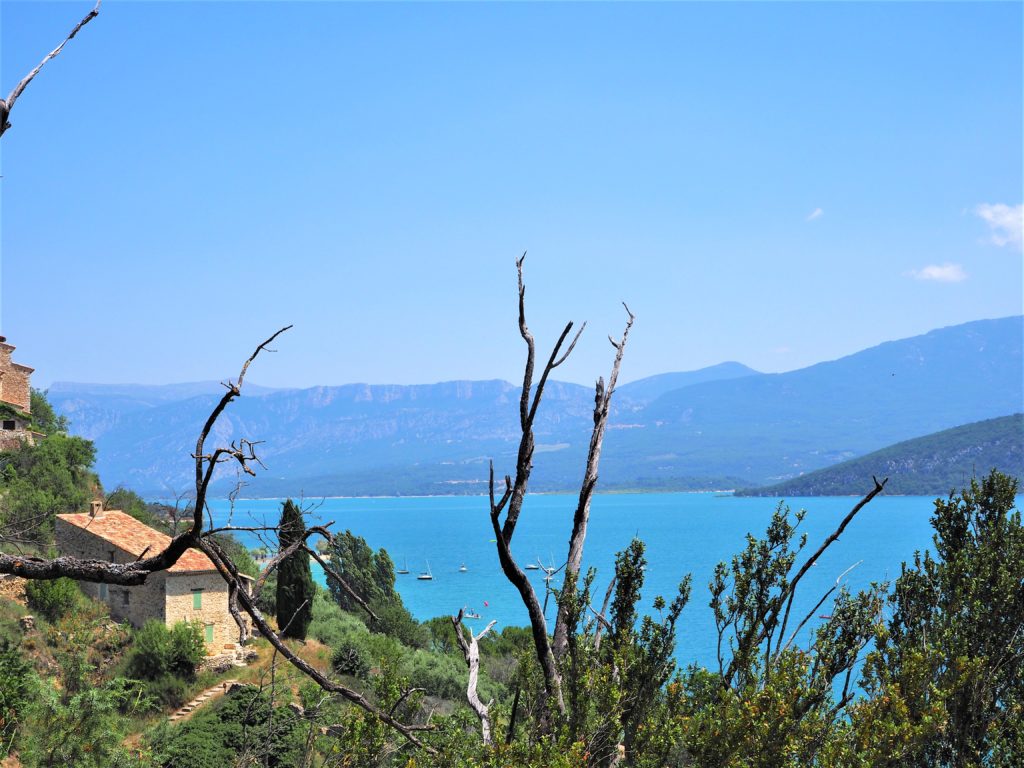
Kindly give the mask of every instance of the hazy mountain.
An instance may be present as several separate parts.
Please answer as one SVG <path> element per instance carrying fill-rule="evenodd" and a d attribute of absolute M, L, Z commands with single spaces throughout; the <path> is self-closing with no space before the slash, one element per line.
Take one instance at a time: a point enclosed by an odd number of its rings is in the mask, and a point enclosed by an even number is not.
<path fill-rule="evenodd" d="M 739 495 L 773 496 L 784 497 L 832 495 L 861 495 L 873 488 L 871 477 L 890 478 L 885 489 L 886 494 L 922 495 L 946 495 L 950 490 L 962 488 L 972 477 L 985 475 L 992 467 L 1024 481 L 1024 414 L 1019 414 L 977 422 L 899 443 L 868 455 L 771 486 L 738 492 Z"/>
<path fill-rule="evenodd" d="M 623 385 L 618 388 L 619 401 L 627 401 L 631 403 L 646 404 L 671 391 L 685 387 L 706 382 L 733 379 L 760 374 L 756 371 L 738 362 L 725 362 L 716 365 L 689 372 L 676 372 L 655 375 Z"/>
<path fill-rule="evenodd" d="M 842 359 L 783 374 L 758 374 L 735 362 L 687 373 L 664 374 L 622 386 L 606 439 L 601 476 L 601 487 L 659 488 L 729 487 L 767 483 L 828 466 L 914 436 L 1023 410 L 1022 317 L 971 323 L 877 346 Z M 309 495 L 482 492 L 490 458 L 498 475 L 513 471 L 518 438 L 518 387 L 505 381 L 460 382 L 407 386 L 353 384 L 296 390 L 250 390 L 229 408 L 213 436 L 222 442 L 243 437 L 262 441 L 259 451 L 268 468 L 247 489 L 253 494 L 305 493 Z M 122 482 L 146 493 L 188 489 L 192 470 L 190 453 L 201 425 L 221 390 L 211 383 L 150 387 L 61 384 L 49 390 L 56 409 L 72 418 L 72 430 L 97 441 L 99 474 L 108 488 Z M 551 381 L 537 420 L 534 490 L 570 489 L 578 486 L 592 421 L 593 389 Z"/>
<path fill-rule="evenodd" d="M 55 382 L 47 389 L 48 398 L 57 410 L 67 416 L 75 426 L 75 433 L 94 441 L 107 431 L 117 428 L 125 414 L 154 407 L 166 403 L 176 402 L 205 395 L 220 395 L 225 389 L 220 381 L 207 381 L 164 385 L 106 384 Z M 247 397 L 255 397 L 285 390 L 263 387 L 257 384 L 246 384 L 245 389 Z"/>
<path fill-rule="evenodd" d="M 776 481 L 843 461 L 906 439 L 1024 409 L 1024 375 L 1022 317 L 973 322 L 883 344 L 841 359 L 782 374 L 768 374 L 694 385 L 662 395 L 643 410 L 636 427 L 610 436 L 604 472 L 608 481 L 630 475 L 658 484 L 671 477 L 699 474 L 728 475 L 749 478 L 753 485 Z"/>

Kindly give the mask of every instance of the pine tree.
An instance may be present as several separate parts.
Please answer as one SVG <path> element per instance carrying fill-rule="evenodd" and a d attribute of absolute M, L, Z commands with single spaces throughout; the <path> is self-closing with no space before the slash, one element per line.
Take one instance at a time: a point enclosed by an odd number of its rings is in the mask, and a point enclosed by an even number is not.
<path fill-rule="evenodd" d="M 276 599 L 276 614 L 279 627 L 283 636 L 304 640 L 312 617 L 312 605 L 315 589 L 310 569 L 308 552 L 299 550 L 283 560 L 278 567 Z M 305 527 L 300 508 L 289 498 L 283 505 L 279 536 L 280 548 L 284 549 L 304 536 Z"/>

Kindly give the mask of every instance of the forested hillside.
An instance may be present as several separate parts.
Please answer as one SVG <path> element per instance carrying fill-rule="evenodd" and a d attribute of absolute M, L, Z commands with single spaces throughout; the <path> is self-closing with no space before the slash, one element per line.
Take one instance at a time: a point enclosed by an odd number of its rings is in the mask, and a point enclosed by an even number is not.
<path fill-rule="evenodd" d="M 873 476 L 890 478 L 885 490 L 889 494 L 920 495 L 943 495 L 996 467 L 1018 479 L 1024 478 L 1024 413 L 978 422 L 903 442 L 858 458 L 775 485 L 738 491 L 738 495 L 791 497 L 804 496 L 858 495 Z"/>

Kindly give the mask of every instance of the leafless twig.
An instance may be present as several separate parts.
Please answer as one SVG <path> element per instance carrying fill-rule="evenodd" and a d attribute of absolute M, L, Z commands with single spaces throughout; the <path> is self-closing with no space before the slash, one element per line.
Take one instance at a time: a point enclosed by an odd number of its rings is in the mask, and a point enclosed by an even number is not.
<path fill-rule="evenodd" d="M 9 94 L 6 100 L 0 98 L 0 136 L 10 128 L 9 116 L 17 100 L 31 81 L 36 77 L 46 63 L 60 54 L 65 45 L 88 23 L 98 15 L 102 0 L 97 0 L 94 7 L 72 30 L 58 46 L 42 59 L 42 61 L 21 80 Z"/>

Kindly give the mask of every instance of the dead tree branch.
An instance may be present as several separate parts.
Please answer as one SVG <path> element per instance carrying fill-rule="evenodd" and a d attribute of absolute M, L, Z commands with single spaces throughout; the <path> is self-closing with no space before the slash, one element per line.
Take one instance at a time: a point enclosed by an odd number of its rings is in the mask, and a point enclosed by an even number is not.
<path fill-rule="evenodd" d="M 510 545 L 523 504 L 529 481 L 535 444 L 533 426 L 546 383 L 551 372 L 565 361 L 579 339 L 582 327 L 563 354 L 563 346 L 573 326 L 571 322 L 566 325 L 553 348 L 534 391 L 533 384 L 536 351 L 534 338 L 526 323 L 525 310 L 525 288 L 521 274 L 525 253 L 516 262 L 518 281 L 520 334 L 528 346 L 519 408 L 521 437 L 517 458 L 515 480 L 505 476 L 505 490 L 500 500 L 495 500 L 493 462 L 490 467 L 489 482 L 490 517 L 495 536 L 499 560 L 505 576 L 519 592 L 529 615 L 536 654 L 543 672 L 545 692 L 545 709 L 548 702 L 553 702 L 560 714 L 564 714 L 565 708 L 561 687 L 561 680 L 552 651 L 543 610 L 531 583 L 512 555 Z M 499 522 L 502 511 L 507 511 L 504 523 Z"/>
<path fill-rule="evenodd" d="M 489 746 L 492 742 L 489 709 L 491 702 L 486 705 L 480 700 L 477 691 L 480 661 L 479 641 L 491 631 L 498 621 L 493 620 L 476 636 L 470 629 L 467 639 L 463 630 L 462 621 L 464 614 L 464 609 L 460 609 L 457 616 L 450 617 L 456 632 L 456 638 L 468 665 L 469 675 L 467 687 L 467 699 L 470 706 L 480 719 L 483 743 Z"/>
<path fill-rule="evenodd" d="M 587 462 L 568 544 L 568 552 L 562 589 L 576 591 L 580 571 L 592 500 L 598 478 L 598 470 L 610 409 L 611 400 L 615 390 L 628 335 L 636 317 L 623 302 L 628 318 L 621 340 L 617 342 L 609 338 L 616 352 L 606 389 L 603 379 L 599 378 L 596 384 L 593 418 L 594 424 L 589 445 Z M 567 647 L 567 607 L 561 600 L 557 613 L 552 650 L 556 660 L 562 659 Z"/>
<path fill-rule="evenodd" d="M 416 736 L 417 732 L 434 730 L 434 726 L 409 724 L 402 723 L 386 712 L 377 708 L 358 692 L 330 679 L 291 650 L 279 635 L 268 624 L 252 598 L 238 583 L 240 575 L 229 558 L 210 557 L 216 568 L 229 586 L 234 582 L 239 605 L 252 620 L 254 625 L 259 631 L 286 660 L 325 691 L 338 695 L 363 709 L 400 733 L 412 744 L 432 754 L 436 754 L 436 750 L 425 744 Z M 209 540 L 202 539 L 199 548 L 209 556 L 216 554 Z"/>
<path fill-rule="evenodd" d="M 63 556 L 51 559 L 0 553 L 0 574 L 11 574 L 30 579 L 54 579 L 66 576 L 75 580 L 129 586 L 141 585 L 151 573 L 165 570 L 173 566 L 187 549 L 198 546 L 202 536 L 207 491 L 217 466 L 221 459 L 237 461 L 246 472 L 254 473 L 247 463 L 259 460 L 251 453 L 255 443 L 242 440 L 239 447 L 219 448 L 209 454 L 204 454 L 204 445 L 216 420 L 223 412 L 230 402 L 240 395 L 245 374 L 249 366 L 262 351 L 268 351 L 268 345 L 291 326 L 279 330 L 257 347 L 244 364 L 237 381 L 224 384 L 227 390 L 205 423 L 197 443 L 196 452 L 193 456 L 196 467 L 196 495 L 192 523 L 188 530 L 173 537 L 166 548 L 150 557 L 124 564 Z"/>
<path fill-rule="evenodd" d="M 98 15 L 102 0 L 97 0 L 96 5 L 72 30 L 62 42 L 53 50 L 15 86 L 6 99 L 0 99 L 0 137 L 12 126 L 8 118 L 17 100 L 31 81 L 36 77 L 46 63 L 60 54 L 65 45 L 88 23 Z"/>

